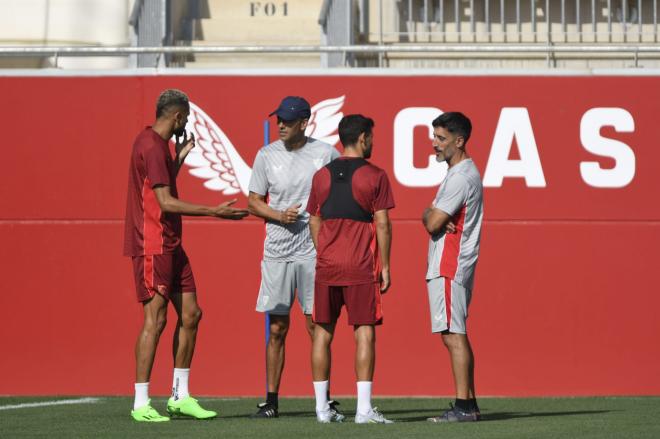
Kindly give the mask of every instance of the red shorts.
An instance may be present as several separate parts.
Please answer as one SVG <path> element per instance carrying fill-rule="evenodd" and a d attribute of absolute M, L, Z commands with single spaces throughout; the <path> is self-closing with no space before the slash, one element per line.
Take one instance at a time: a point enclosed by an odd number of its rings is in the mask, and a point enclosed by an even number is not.
<path fill-rule="evenodd" d="M 161 295 L 166 299 L 169 299 L 170 295 L 183 292 L 196 292 L 196 287 L 190 262 L 185 252 L 183 249 L 173 254 L 150 255 L 146 256 L 137 256 L 132 258 L 137 296 L 138 301 L 142 302 L 150 299 L 157 293 Z"/>
<path fill-rule="evenodd" d="M 312 318 L 315 323 L 335 323 L 340 315 L 342 306 L 346 305 L 349 325 L 380 325 L 382 321 L 382 311 L 380 287 L 379 283 L 372 283 L 344 286 L 332 286 L 315 283 L 314 305 Z"/>

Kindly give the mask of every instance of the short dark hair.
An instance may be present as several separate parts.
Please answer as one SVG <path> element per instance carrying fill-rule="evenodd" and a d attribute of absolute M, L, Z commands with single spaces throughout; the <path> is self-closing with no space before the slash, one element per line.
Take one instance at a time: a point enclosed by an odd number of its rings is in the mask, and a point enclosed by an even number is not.
<path fill-rule="evenodd" d="M 375 124 L 373 120 L 360 114 L 351 114 L 342 118 L 338 126 L 338 132 L 341 142 L 344 147 L 356 144 L 361 133 L 366 135 L 370 135 Z"/>
<path fill-rule="evenodd" d="M 466 144 L 471 134 L 472 126 L 470 119 L 460 112 L 445 112 L 432 121 L 432 127 L 441 127 L 447 129 L 450 133 L 462 136 L 464 140 Z"/>
<path fill-rule="evenodd" d="M 176 89 L 166 89 L 158 96 L 156 111 L 156 118 L 159 118 L 165 115 L 172 109 L 176 107 L 189 110 L 189 97 L 183 92 Z"/>

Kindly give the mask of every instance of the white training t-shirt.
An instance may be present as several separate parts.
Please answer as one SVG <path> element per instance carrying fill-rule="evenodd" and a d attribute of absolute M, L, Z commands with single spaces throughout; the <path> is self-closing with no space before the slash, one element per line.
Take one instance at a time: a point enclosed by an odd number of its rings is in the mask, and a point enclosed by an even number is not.
<path fill-rule="evenodd" d="M 266 237 L 264 245 L 264 260 L 287 261 L 295 261 L 314 258 L 316 254 L 308 227 L 309 215 L 305 210 L 309 196 L 313 176 L 321 168 L 341 154 L 332 146 L 313 138 L 308 138 L 307 143 L 301 148 L 294 150 L 287 150 L 282 141 L 278 140 L 262 148 L 256 156 L 249 185 L 249 191 L 267 197 L 268 205 L 275 210 L 283 210 L 297 204 L 301 204 L 299 217 L 295 223 L 286 225 L 271 221 L 266 221 Z"/>
<path fill-rule="evenodd" d="M 446 177 L 439 189 L 433 203 L 434 207 L 450 215 L 456 226 L 456 234 L 445 234 L 443 230 L 429 239 L 428 261 L 426 279 L 445 277 L 452 279 L 471 291 L 473 285 L 474 273 L 479 253 L 480 235 L 483 216 L 483 191 L 481 177 L 472 159 L 466 159 L 448 169 Z"/>

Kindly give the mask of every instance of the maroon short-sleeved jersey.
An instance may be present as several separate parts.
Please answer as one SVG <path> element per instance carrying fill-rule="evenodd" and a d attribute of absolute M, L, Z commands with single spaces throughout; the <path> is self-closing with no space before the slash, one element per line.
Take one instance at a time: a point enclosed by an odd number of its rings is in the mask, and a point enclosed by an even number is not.
<path fill-rule="evenodd" d="M 360 221 L 342 218 L 322 218 L 321 210 L 330 193 L 331 185 L 331 173 L 327 167 L 323 167 L 314 175 L 311 191 L 306 210 L 312 215 L 319 216 L 323 219 L 318 237 L 316 276 L 316 282 L 326 285 L 344 286 L 368 283 L 378 281 L 381 268 L 379 253 L 377 248 L 375 228 L 373 222 Z M 386 172 L 368 162 L 353 172 L 351 184 L 353 198 L 365 212 L 372 215 L 377 211 L 394 208 L 393 194 Z M 345 157 L 341 157 L 335 160 L 362 160 Z"/>
<path fill-rule="evenodd" d="M 181 246 L 182 227 L 181 214 L 162 213 L 153 189 L 157 185 L 169 185 L 172 196 L 177 197 L 176 179 L 174 163 L 169 148 L 168 142 L 164 139 L 150 127 L 146 127 L 137 137 L 133 145 L 129 168 L 127 203 L 125 221 L 124 256 L 138 256 L 174 253 Z"/>

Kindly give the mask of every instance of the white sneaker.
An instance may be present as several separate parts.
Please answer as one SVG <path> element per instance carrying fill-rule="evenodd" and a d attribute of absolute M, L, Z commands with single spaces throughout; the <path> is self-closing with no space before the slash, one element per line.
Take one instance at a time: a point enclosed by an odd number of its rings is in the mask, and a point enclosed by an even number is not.
<path fill-rule="evenodd" d="M 344 415 L 331 408 L 327 410 L 323 410 L 319 411 L 319 410 L 316 411 L 317 417 L 317 421 L 320 423 L 333 423 L 331 422 L 341 423 L 345 419 Z"/>
<path fill-rule="evenodd" d="M 387 419 L 379 412 L 377 408 L 373 408 L 369 413 L 365 415 L 358 413 L 356 413 L 355 419 L 355 423 L 360 424 L 370 423 L 387 424 L 391 424 L 395 422 Z"/>

